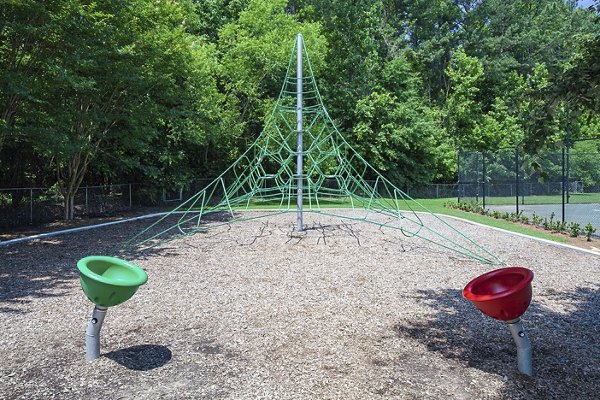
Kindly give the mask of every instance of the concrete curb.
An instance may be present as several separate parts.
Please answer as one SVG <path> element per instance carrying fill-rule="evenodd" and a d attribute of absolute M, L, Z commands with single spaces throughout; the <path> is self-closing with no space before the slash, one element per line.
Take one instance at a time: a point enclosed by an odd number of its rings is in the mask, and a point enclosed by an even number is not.
<path fill-rule="evenodd" d="M 66 229 L 29 236 L 9 240 L 0 242 L 0 247 L 7 246 L 14 244 L 31 240 L 39 239 L 77 232 L 99 228 L 138 220 L 145 219 L 162 216 L 167 214 L 167 212 L 150 214 L 141 216 L 103 223 L 98 224 Z"/>

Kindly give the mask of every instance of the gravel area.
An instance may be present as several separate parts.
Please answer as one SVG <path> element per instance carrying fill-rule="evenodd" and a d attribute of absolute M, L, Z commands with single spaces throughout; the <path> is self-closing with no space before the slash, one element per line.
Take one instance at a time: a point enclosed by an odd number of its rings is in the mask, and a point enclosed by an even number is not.
<path fill-rule="evenodd" d="M 516 350 L 507 327 L 484 316 L 460 295 L 462 287 L 473 277 L 494 268 L 422 240 L 371 224 L 316 214 L 305 214 L 306 232 L 293 232 L 294 213 L 219 227 L 191 237 L 178 239 L 135 256 L 132 260 L 147 271 L 149 280 L 130 301 L 108 310 L 101 337 L 102 357 L 92 364 L 85 361 L 85 329 L 93 306 L 80 290 L 76 261 L 87 255 L 106 254 L 148 223 L 138 222 L 18 244 L 0 250 L 0 399 L 88 398 L 93 399 L 260 399 L 600 399 L 600 257 L 458 221 L 450 222 L 508 263 L 534 270 L 533 302 L 523 319 L 534 348 L 534 377 L 521 376 L 516 369 Z M 425 224 L 436 224 L 423 216 Z"/>

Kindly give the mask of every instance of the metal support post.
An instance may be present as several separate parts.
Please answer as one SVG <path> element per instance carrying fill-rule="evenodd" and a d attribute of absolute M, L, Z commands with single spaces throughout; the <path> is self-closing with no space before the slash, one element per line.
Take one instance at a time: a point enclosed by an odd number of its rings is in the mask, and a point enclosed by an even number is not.
<path fill-rule="evenodd" d="M 30 189 L 30 223 L 33 223 L 33 189 Z"/>
<path fill-rule="evenodd" d="M 460 203 L 461 195 L 461 168 L 460 159 L 461 151 L 459 148 L 457 155 L 457 203 Z"/>
<path fill-rule="evenodd" d="M 303 231 L 303 175 L 303 139 L 302 135 L 303 131 L 302 120 L 302 92 L 303 90 L 302 75 L 303 41 L 302 34 L 298 34 L 297 37 L 297 106 L 297 114 L 297 231 Z"/>
<path fill-rule="evenodd" d="M 476 152 L 476 195 L 475 193 L 476 198 L 476 202 L 478 205 L 479 201 L 479 191 L 480 185 L 479 166 L 479 158 L 480 152 Z"/>
<path fill-rule="evenodd" d="M 483 180 L 482 184 L 483 198 L 483 207 L 485 210 L 486 206 L 486 183 L 487 179 L 486 162 L 486 154 L 487 153 L 483 152 Z"/>
<path fill-rule="evenodd" d="M 515 147 L 515 184 L 516 182 L 515 189 L 516 213 L 519 214 L 519 154 L 518 147 Z"/>
<path fill-rule="evenodd" d="M 518 370 L 525 375 L 532 376 L 532 349 L 530 341 L 519 317 L 515 320 L 506 322 L 517 347 L 517 352 Z"/>
<path fill-rule="evenodd" d="M 565 144 L 563 141 L 562 150 L 562 174 L 561 191 L 562 197 L 561 222 L 565 223 L 565 184 L 566 180 L 565 169 Z"/>
<path fill-rule="evenodd" d="M 86 331 L 86 358 L 89 363 L 100 357 L 100 332 L 107 310 L 107 308 L 96 306 L 93 311 L 91 320 L 88 324 Z"/>

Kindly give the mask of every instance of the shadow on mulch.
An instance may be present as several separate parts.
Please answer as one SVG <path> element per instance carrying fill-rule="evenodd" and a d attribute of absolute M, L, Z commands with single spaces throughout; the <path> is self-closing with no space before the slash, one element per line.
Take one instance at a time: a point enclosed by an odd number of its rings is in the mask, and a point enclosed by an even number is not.
<path fill-rule="evenodd" d="M 435 312 L 419 320 L 407 320 L 394 325 L 394 331 L 401 337 L 407 337 L 425 345 L 429 351 L 440 354 L 446 358 L 458 360 L 473 368 L 505 377 L 507 387 L 535 398 L 570 398 L 587 399 L 596 398 L 600 392 L 600 348 L 598 341 L 600 330 L 600 321 L 598 311 L 600 307 L 600 287 L 582 287 L 570 292 L 551 290 L 534 295 L 531 306 L 522 318 L 533 347 L 534 377 L 530 378 L 517 372 L 516 348 L 508 329 L 504 324 L 483 315 L 455 289 L 431 290 L 420 290 L 415 297 L 416 301 L 424 303 Z M 536 296 L 559 302 L 567 312 L 558 312 L 536 303 Z"/>
<path fill-rule="evenodd" d="M 63 296 L 72 290 L 73 285 L 78 285 L 79 272 L 76 265 L 79 259 L 92 255 L 110 255 L 125 259 L 142 258 L 153 256 L 172 257 L 180 254 L 177 246 L 164 246 L 146 249 L 142 252 L 122 252 L 123 245 L 137 234 L 151 226 L 156 220 L 150 219 L 135 221 L 73 233 L 22 242 L 0 248 L 0 313 L 23 314 L 27 312 L 27 305 L 31 298 L 47 298 Z M 228 222 L 231 217 L 227 212 L 213 212 L 204 216 L 203 223 L 220 222 Z M 148 234 L 164 228 L 163 223 L 168 227 L 179 220 L 180 215 L 173 215 L 149 231 Z M 181 237 L 181 233 L 177 228 L 164 233 L 160 238 L 166 242 Z"/>
<path fill-rule="evenodd" d="M 106 353 L 104 356 L 131 370 L 142 371 L 147 371 L 161 367 L 171 360 L 172 356 L 171 352 L 167 347 L 160 345 L 155 345 L 146 344 L 142 345 L 138 345 Z"/>
<path fill-rule="evenodd" d="M 63 296 L 71 292 L 74 285 L 79 285 L 79 272 L 76 265 L 78 260 L 84 257 L 92 255 L 111 255 L 116 244 L 124 241 L 142 227 L 139 223 L 123 224 L 24 242 L 0 248 L 0 313 L 9 313 L 22 314 L 27 312 L 27 303 L 31 302 L 31 298 L 50 298 Z"/>

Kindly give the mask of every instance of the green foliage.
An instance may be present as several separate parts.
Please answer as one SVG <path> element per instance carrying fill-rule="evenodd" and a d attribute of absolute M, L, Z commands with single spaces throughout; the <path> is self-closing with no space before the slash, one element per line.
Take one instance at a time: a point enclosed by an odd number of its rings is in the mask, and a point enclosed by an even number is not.
<path fill-rule="evenodd" d="M 557 95 L 572 102 L 573 105 L 579 105 L 596 113 L 600 110 L 600 64 L 598 61 L 600 58 L 600 36 L 597 29 L 595 33 L 583 33 L 572 37 L 572 45 L 574 49 L 571 57 L 563 66 L 563 70 L 558 73 L 554 76 L 554 90 Z M 598 28 L 600 17 L 596 17 L 596 28 Z"/>
<path fill-rule="evenodd" d="M 591 241 L 592 235 L 596 232 L 596 228 L 593 227 L 591 223 L 588 223 L 584 228 L 587 241 Z"/>
<path fill-rule="evenodd" d="M 0 12 L 0 186 L 58 186 L 67 197 L 82 182 L 93 184 L 120 181 L 151 182 L 158 187 L 191 187 L 198 178 L 216 175 L 244 151 L 259 133 L 279 91 L 295 34 L 303 33 L 323 98 L 339 129 L 367 160 L 398 184 L 408 186 L 455 180 L 457 149 L 495 150 L 500 147 L 521 145 L 528 154 L 548 146 L 550 142 L 564 139 L 568 121 L 572 139 L 599 135 L 599 13 L 560 0 L 412 1 L 273 0 L 93 1 L 67 0 L 44 1 L 1 1 Z M 597 142 L 578 142 L 571 147 L 571 176 L 590 187 L 600 182 Z M 527 154 L 521 156 L 530 176 L 548 181 L 561 172 L 555 159 Z M 492 172 L 498 176 L 509 176 L 514 172 L 508 168 Z M 533 224 L 542 224 L 542 219 L 533 217 Z"/>
<path fill-rule="evenodd" d="M 224 26 L 219 32 L 218 46 L 221 56 L 222 77 L 225 93 L 235 99 L 235 105 L 246 128 L 247 143 L 257 136 L 281 89 L 281 80 L 287 69 L 290 51 L 297 33 L 301 32 L 304 38 L 305 46 L 310 49 L 311 62 L 316 74 L 322 66 L 326 46 L 318 24 L 307 22 L 299 22 L 296 17 L 285 12 L 286 0 L 251 0 L 247 8 L 239 14 L 239 19 Z"/>
<path fill-rule="evenodd" d="M 456 141 L 459 147 L 470 149 L 480 149 L 485 148 L 486 142 L 485 137 L 481 136 L 482 130 L 476 132 L 476 128 L 481 115 L 481 105 L 477 97 L 480 90 L 480 86 L 484 75 L 482 62 L 476 58 L 468 56 L 465 52 L 463 48 L 459 48 L 455 53 L 446 71 L 450 84 L 452 88 L 448 97 L 447 104 L 447 118 L 448 132 Z M 478 132 L 480 136 L 475 136 Z"/>
<path fill-rule="evenodd" d="M 393 181 L 401 185 L 411 182 L 430 181 L 436 168 L 436 154 L 434 144 L 436 140 L 436 132 L 438 127 L 434 118 L 432 118 L 431 111 L 416 99 L 411 99 L 401 102 L 393 95 L 388 92 L 379 93 L 374 92 L 358 102 L 355 111 L 355 127 L 353 131 L 353 138 L 360 154 Z"/>
<path fill-rule="evenodd" d="M 569 231 L 569 235 L 572 237 L 576 237 L 580 235 L 582 231 L 580 224 L 579 224 L 575 222 L 571 222 L 568 227 Z"/>
<path fill-rule="evenodd" d="M 600 183 L 600 138 L 599 140 L 595 140 L 576 142 L 570 152 L 570 159 L 571 163 L 570 176 L 583 182 L 584 187 L 594 187 Z"/>

